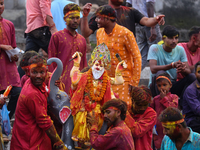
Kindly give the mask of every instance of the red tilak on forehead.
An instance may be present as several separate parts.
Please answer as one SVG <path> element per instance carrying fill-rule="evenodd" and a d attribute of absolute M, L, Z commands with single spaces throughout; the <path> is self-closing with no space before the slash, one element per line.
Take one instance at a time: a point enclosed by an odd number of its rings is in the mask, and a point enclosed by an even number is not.
<path fill-rule="evenodd" d="M 120 111 L 118 108 L 112 106 L 110 107 L 106 108 L 108 109 L 119 110 Z"/>

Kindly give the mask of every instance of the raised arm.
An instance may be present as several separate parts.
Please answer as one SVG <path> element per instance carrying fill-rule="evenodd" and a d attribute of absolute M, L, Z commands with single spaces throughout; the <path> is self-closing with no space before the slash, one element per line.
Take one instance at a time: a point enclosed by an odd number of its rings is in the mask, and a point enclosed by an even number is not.
<path fill-rule="evenodd" d="M 90 29 L 88 23 L 88 19 L 87 18 L 89 14 L 90 10 L 92 6 L 92 4 L 90 3 L 86 3 L 83 7 L 83 17 L 81 19 L 81 24 L 80 28 L 81 26 L 81 31 L 82 35 L 86 38 L 90 36 L 93 32 L 94 31 Z"/>

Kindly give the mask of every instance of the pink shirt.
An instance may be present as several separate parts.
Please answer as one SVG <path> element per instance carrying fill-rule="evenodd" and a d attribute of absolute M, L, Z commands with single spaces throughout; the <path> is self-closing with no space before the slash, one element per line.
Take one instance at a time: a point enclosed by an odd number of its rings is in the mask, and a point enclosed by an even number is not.
<path fill-rule="evenodd" d="M 178 45 L 183 47 L 186 53 L 188 61 L 189 66 L 193 66 L 194 65 L 199 61 L 200 61 L 200 48 L 198 48 L 196 52 L 190 52 L 190 50 L 188 48 L 187 43 L 179 43 Z"/>
<path fill-rule="evenodd" d="M 27 30 L 26 28 L 25 33 L 28 33 L 36 29 L 44 26 L 48 26 L 47 22 L 46 21 L 46 16 L 48 15 L 52 17 L 51 10 L 51 0 L 27 0 L 26 5 L 26 20 Z"/>
<path fill-rule="evenodd" d="M 7 86 L 12 84 L 12 86 L 20 87 L 21 86 L 20 82 L 20 78 L 19 74 L 17 70 L 17 67 L 16 62 L 10 62 L 10 61 L 5 51 L 1 49 L 0 50 L 0 91 L 4 90 L 8 87 Z M 16 46 L 15 33 L 15 29 L 13 23 L 10 21 L 3 18 L 1 19 L 0 20 L 0 44 L 9 45 L 11 45 L 14 49 Z"/>

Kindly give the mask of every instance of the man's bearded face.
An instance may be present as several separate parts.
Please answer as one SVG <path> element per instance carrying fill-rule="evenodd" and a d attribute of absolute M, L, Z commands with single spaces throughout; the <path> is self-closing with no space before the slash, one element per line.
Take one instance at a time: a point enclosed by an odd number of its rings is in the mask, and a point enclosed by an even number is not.
<path fill-rule="evenodd" d="M 94 79 L 99 79 L 102 75 L 104 72 L 105 71 L 103 62 L 101 60 L 97 60 L 93 63 L 95 64 L 92 66 L 92 71 Z"/>

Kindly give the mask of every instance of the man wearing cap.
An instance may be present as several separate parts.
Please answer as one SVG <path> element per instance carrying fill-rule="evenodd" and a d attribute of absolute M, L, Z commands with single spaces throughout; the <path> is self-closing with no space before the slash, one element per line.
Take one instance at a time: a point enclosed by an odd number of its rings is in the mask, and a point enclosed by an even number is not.
<path fill-rule="evenodd" d="M 200 134 L 193 132 L 191 128 L 188 128 L 184 119 L 184 118 L 179 109 L 172 107 L 168 107 L 161 113 L 159 117 L 163 127 L 163 131 L 165 135 L 166 134 L 163 139 L 161 147 L 161 150 L 176 150 L 174 149 L 181 150 L 195 150 L 200 149 Z"/>
<path fill-rule="evenodd" d="M 17 105 L 15 116 L 15 120 L 13 128 L 10 150 L 34 149 L 34 150 L 38 149 L 43 150 L 51 150 L 53 145 L 53 149 L 65 150 L 68 149 L 64 146 L 63 142 L 58 135 L 51 119 L 47 114 L 47 104 L 48 90 L 44 82 L 47 72 L 46 66 L 44 63 L 42 56 L 33 56 L 29 61 L 30 67 L 29 65 L 30 77 L 26 82 L 21 92 Z"/>
<path fill-rule="evenodd" d="M 92 147 L 97 150 L 107 150 L 111 149 L 118 150 L 133 150 L 135 149 L 133 140 L 130 129 L 129 129 L 124 121 L 126 117 L 127 108 L 127 104 L 123 101 L 119 99 L 112 99 L 108 101 L 102 106 L 102 112 L 104 115 L 104 119 L 107 123 L 109 128 L 106 134 L 104 135 L 99 135 L 98 132 L 98 128 L 97 121 L 95 121 L 95 116 L 93 115 L 88 115 L 87 120 L 88 124 L 92 125 L 91 126 L 90 131 L 90 139 Z"/>
<path fill-rule="evenodd" d="M 76 32 L 76 28 L 77 29 L 80 22 L 80 7 L 76 4 L 71 3 L 71 4 L 66 5 L 64 8 L 64 19 L 66 23 L 67 27 L 64 29 L 59 31 L 52 35 L 49 45 L 48 52 L 48 56 L 49 58 L 53 57 L 57 57 L 58 58 L 62 61 L 63 65 L 63 71 L 62 75 L 61 80 L 65 85 L 65 92 L 68 93 L 71 85 L 70 74 L 70 70 L 72 69 L 73 65 L 73 61 L 69 61 L 72 57 L 73 54 L 77 51 L 81 53 L 82 53 L 82 57 L 80 65 L 80 69 L 82 69 L 87 66 L 86 53 L 86 43 L 85 38 Z M 56 66 L 54 64 L 48 68 L 52 72 Z"/>
<path fill-rule="evenodd" d="M 110 52 L 104 42 L 96 47 L 91 55 L 91 58 L 88 63 L 91 68 L 86 72 L 80 74 L 79 68 L 81 59 L 79 53 L 77 52 L 73 55 L 74 61 L 74 65 L 70 73 L 71 81 L 72 79 L 71 91 L 72 97 L 70 101 L 71 103 L 70 107 L 72 111 L 72 114 L 74 118 L 74 129 L 72 134 L 72 138 L 74 141 L 78 141 L 84 145 L 89 145 L 89 132 L 90 127 L 87 126 L 86 118 L 88 114 L 94 112 L 96 119 L 98 123 L 98 130 L 100 130 L 103 123 L 103 119 L 101 115 L 101 107 L 106 101 L 116 97 L 112 91 L 111 84 L 120 85 L 118 84 L 123 84 L 124 80 L 121 74 L 121 72 L 127 67 L 124 61 L 119 62 L 115 72 L 115 77 L 111 78 L 108 76 L 107 71 L 110 67 Z"/>

